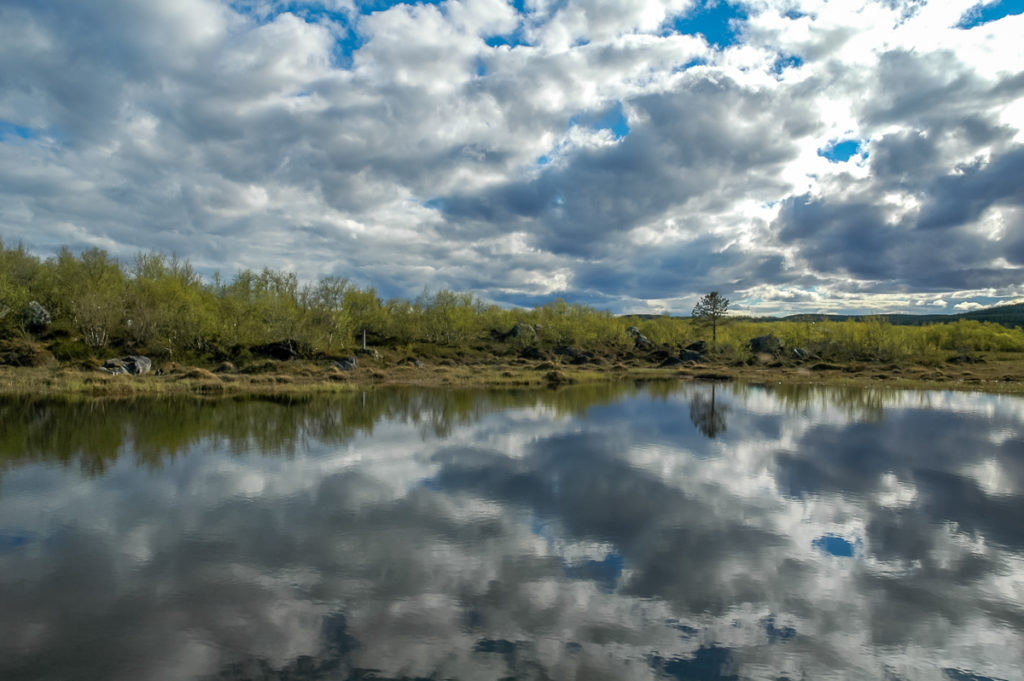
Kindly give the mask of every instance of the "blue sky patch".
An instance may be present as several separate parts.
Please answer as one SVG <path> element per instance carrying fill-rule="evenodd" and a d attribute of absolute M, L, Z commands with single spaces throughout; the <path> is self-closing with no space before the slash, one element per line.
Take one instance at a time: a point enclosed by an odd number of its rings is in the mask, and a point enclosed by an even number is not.
<path fill-rule="evenodd" d="M 675 30 L 684 35 L 702 35 L 708 43 L 721 49 L 738 43 L 742 24 L 749 16 L 742 6 L 721 0 L 705 0 L 688 13 L 676 19 L 673 23 Z"/>
<path fill-rule="evenodd" d="M 794 55 L 782 55 L 780 54 L 773 65 L 773 72 L 780 75 L 786 68 L 798 68 L 803 65 L 804 61 L 801 57 Z"/>
<path fill-rule="evenodd" d="M 0 120 L 0 141 L 17 140 L 28 140 L 38 137 L 37 133 L 31 128 Z"/>
<path fill-rule="evenodd" d="M 563 564 L 563 569 L 567 577 L 571 579 L 577 579 L 592 580 L 600 585 L 605 591 L 613 591 L 624 569 L 624 559 L 620 554 L 608 553 L 602 561 L 589 560 L 576 564 Z"/>
<path fill-rule="evenodd" d="M 33 536 L 29 532 L 16 531 L 12 532 L 0 532 L 0 552 L 17 549 L 28 544 L 33 540 Z"/>
<path fill-rule="evenodd" d="M 691 59 L 680 66 L 674 67 L 672 71 L 675 73 L 688 70 L 697 66 L 702 66 L 707 64 L 707 60 L 699 57 Z"/>
<path fill-rule="evenodd" d="M 621 139 L 630 133 L 630 129 L 621 102 L 617 102 L 615 106 L 605 112 L 596 119 L 592 126 L 596 130 L 607 129 L 611 131 L 616 140 Z"/>
<path fill-rule="evenodd" d="M 826 535 L 815 539 L 812 543 L 813 547 L 827 554 L 840 557 L 854 557 L 854 544 L 841 537 L 833 535 Z"/>
<path fill-rule="evenodd" d="M 862 147 L 862 140 L 851 139 L 833 143 L 828 146 L 818 150 L 818 155 L 823 157 L 832 162 L 846 162 L 859 153 Z"/>
<path fill-rule="evenodd" d="M 581 125 L 598 130 L 610 130 L 615 139 L 621 139 L 630 133 L 630 125 L 626 118 L 626 113 L 623 109 L 623 102 L 617 100 L 612 107 L 594 115 L 574 116 L 568 120 L 570 129 L 573 125 Z"/>
<path fill-rule="evenodd" d="M 980 3 L 965 12 L 956 27 L 963 29 L 968 29 L 998 20 L 1008 16 L 1024 13 L 1024 0 L 997 0 L 988 4 Z"/>
<path fill-rule="evenodd" d="M 579 126 L 588 127 L 596 131 L 606 129 L 611 131 L 615 139 L 619 140 L 629 134 L 630 128 L 621 102 L 616 102 L 612 107 L 596 112 L 589 112 L 571 117 L 568 123 L 568 127 Z"/>
<path fill-rule="evenodd" d="M 485 38 L 484 41 L 488 46 L 493 48 L 503 46 L 507 46 L 512 47 L 530 45 L 524 38 L 521 24 L 514 32 L 507 34 L 496 35 Z"/>

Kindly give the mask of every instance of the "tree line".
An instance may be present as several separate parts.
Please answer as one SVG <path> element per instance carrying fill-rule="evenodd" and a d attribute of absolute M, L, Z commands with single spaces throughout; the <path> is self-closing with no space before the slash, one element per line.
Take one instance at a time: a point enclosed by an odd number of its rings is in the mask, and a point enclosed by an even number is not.
<path fill-rule="evenodd" d="M 969 320 L 921 327 L 894 327 L 880 317 L 858 322 L 767 322 L 725 317 L 729 301 L 716 295 L 697 302 L 693 318 L 620 316 L 560 299 L 529 309 L 511 309 L 485 303 L 471 293 L 426 289 L 416 299 L 382 298 L 373 287 L 362 287 L 343 277 L 324 277 L 312 283 L 301 283 L 295 273 L 273 269 L 243 270 L 230 277 L 202 278 L 187 260 L 156 253 L 141 253 L 125 264 L 96 247 L 76 255 L 65 247 L 52 258 L 41 259 L 20 246 L 7 247 L 0 240 L 0 339 L 29 338 L 45 341 L 57 358 L 65 361 L 129 351 L 172 360 L 243 359 L 252 348 L 288 340 L 309 357 L 346 354 L 360 342 L 364 330 L 373 345 L 395 347 L 422 344 L 447 347 L 484 346 L 492 350 L 517 352 L 526 348 L 568 345 L 611 353 L 632 352 L 637 338 L 627 330 L 634 326 L 656 346 L 679 349 L 700 339 L 714 340 L 714 351 L 723 357 L 743 357 L 750 337 L 774 333 L 789 347 L 803 347 L 826 359 L 902 359 L 965 351 L 1024 351 L 1024 331 Z"/>

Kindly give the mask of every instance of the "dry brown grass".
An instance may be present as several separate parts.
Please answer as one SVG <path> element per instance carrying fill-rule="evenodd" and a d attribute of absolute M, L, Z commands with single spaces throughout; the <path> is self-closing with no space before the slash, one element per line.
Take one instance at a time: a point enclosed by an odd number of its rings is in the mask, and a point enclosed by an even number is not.
<path fill-rule="evenodd" d="M 970 390 L 1024 395 L 1024 357 L 991 355 L 985 362 L 968 364 L 947 363 L 940 366 L 909 364 L 809 364 L 800 365 L 711 363 L 659 369 L 634 360 L 616 364 L 575 366 L 548 361 L 511 361 L 463 364 L 447 359 L 420 367 L 369 360 L 361 361 L 359 369 L 348 372 L 310 362 L 285 362 L 261 363 L 255 371 L 241 369 L 234 373 L 215 373 L 203 367 L 164 365 L 162 375 L 112 376 L 94 370 L 64 367 L 20 367 L 0 366 L 0 394 L 21 395 L 138 396 L 176 394 L 261 394 L 334 392 L 388 385 L 466 387 L 542 387 L 571 383 L 591 383 L 628 380 L 639 381 L 670 380 L 694 381 L 719 380 L 768 384 L 885 385 L 897 388 Z"/>

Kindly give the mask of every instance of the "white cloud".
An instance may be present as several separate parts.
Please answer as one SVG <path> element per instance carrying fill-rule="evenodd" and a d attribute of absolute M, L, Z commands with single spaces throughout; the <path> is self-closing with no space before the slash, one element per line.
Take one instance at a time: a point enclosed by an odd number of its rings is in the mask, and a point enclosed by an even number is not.
<path fill-rule="evenodd" d="M 673 18 L 692 9 L 689 0 L 573 0 L 566 4 L 527 3 L 524 14 L 500 0 L 449 0 L 439 5 L 397 5 L 364 14 L 349 2 L 63 2 L 46 11 L 28 0 L 15 0 L 0 8 L 0 166 L 3 236 L 47 256 L 63 243 L 75 249 L 98 244 L 123 257 L 143 249 L 176 251 L 207 271 L 292 264 L 303 277 L 335 271 L 393 294 L 413 296 L 425 285 L 473 289 L 487 298 L 515 304 L 549 293 L 595 300 L 617 309 L 666 305 L 685 313 L 698 293 L 716 287 L 753 310 L 789 312 L 784 299 L 813 289 L 814 305 L 906 309 L 924 297 L 989 289 L 995 299 L 1024 295 L 1016 271 L 1024 262 L 1018 224 L 1024 199 L 1011 181 L 1021 159 L 1024 44 L 1022 15 L 963 30 L 954 26 L 974 2 L 748 2 L 738 44 L 722 51 L 670 30 Z M 844 140 L 860 140 L 862 154 L 834 163 L 818 152 Z M 490 246 L 504 234 L 515 234 L 524 254 L 512 265 Z M 618 140 L 610 131 L 620 110 L 630 131 Z M 754 289 L 790 293 L 745 300 Z M 491 47 L 485 41 L 498 34 L 514 44 Z"/>

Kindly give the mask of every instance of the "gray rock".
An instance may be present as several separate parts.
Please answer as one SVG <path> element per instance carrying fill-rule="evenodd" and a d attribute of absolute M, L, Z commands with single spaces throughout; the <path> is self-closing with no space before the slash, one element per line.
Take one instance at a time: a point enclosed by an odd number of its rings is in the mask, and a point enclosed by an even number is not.
<path fill-rule="evenodd" d="M 704 360 L 703 355 L 699 352 L 689 350 L 685 350 L 680 354 L 679 359 L 684 362 L 700 362 Z"/>
<path fill-rule="evenodd" d="M 30 330 L 40 330 L 45 328 L 51 324 L 52 320 L 51 314 L 38 302 L 34 300 L 29 302 L 26 311 L 26 318 L 27 324 Z"/>
<path fill-rule="evenodd" d="M 777 355 L 781 352 L 783 345 L 782 340 L 771 334 L 763 336 L 755 337 L 749 341 L 749 346 L 752 353 L 759 354 L 766 354 Z"/>
<path fill-rule="evenodd" d="M 358 368 L 358 361 L 357 357 L 353 356 L 344 358 L 333 363 L 333 366 L 343 371 L 351 371 Z"/>
<path fill-rule="evenodd" d="M 793 348 L 791 351 L 791 355 L 793 359 L 801 361 L 806 360 L 809 356 L 808 352 L 802 348 Z"/>
<path fill-rule="evenodd" d="M 507 336 L 511 338 L 522 339 L 536 338 L 536 333 L 533 327 L 527 324 L 521 322 L 517 322 L 508 333 Z"/>
<path fill-rule="evenodd" d="M 130 355 L 105 361 L 101 369 L 107 373 L 117 375 L 121 374 L 136 375 L 142 375 L 148 373 L 152 368 L 152 361 L 147 357 L 139 355 Z"/>
<path fill-rule="evenodd" d="M 645 335 L 640 332 L 639 328 L 635 326 L 627 327 L 626 333 L 634 339 L 635 347 L 642 350 L 649 350 L 654 348 L 654 343 L 648 339 Z"/>
<path fill-rule="evenodd" d="M 660 363 L 659 366 L 663 368 L 670 367 L 678 366 L 684 364 L 684 360 L 680 358 L 670 356 Z"/>

